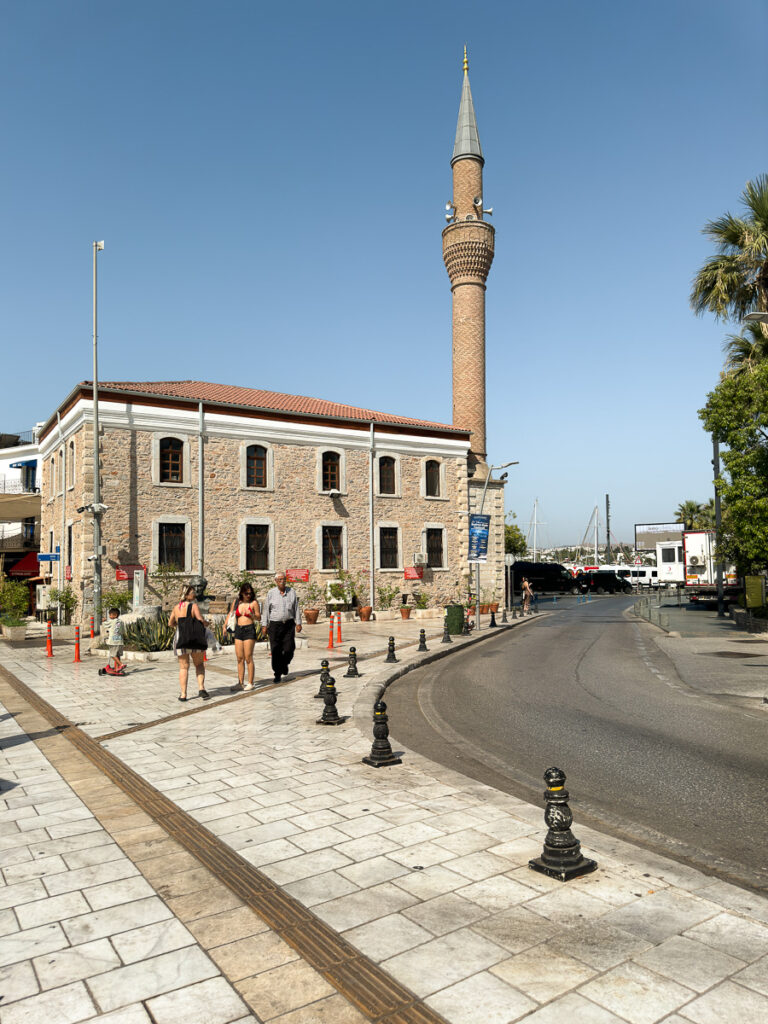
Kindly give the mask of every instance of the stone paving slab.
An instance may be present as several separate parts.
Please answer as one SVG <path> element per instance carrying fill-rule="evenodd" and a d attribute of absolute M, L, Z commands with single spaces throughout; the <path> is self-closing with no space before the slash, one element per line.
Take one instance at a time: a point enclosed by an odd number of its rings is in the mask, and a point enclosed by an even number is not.
<path fill-rule="evenodd" d="M 377 771 L 360 763 L 369 750 L 372 701 L 393 671 L 378 658 L 361 664 L 362 679 L 337 679 L 340 712 L 351 718 L 337 730 L 317 727 L 316 678 L 302 679 L 184 716 L 105 741 L 102 745 L 289 893 L 453 1024 L 562 1021 L 637 1024 L 666 1020 L 727 1024 L 768 1018 L 764 965 L 768 956 L 768 899 L 576 824 L 585 852 L 599 860 L 599 871 L 564 885 L 527 869 L 527 860 L 540 851 L 544 831 L 542 811 L 406 751 L 403 766 Z M 251 931 L 240 907 L 215 909 L 207 891 L 183 892 L 200 884 L 190 863 L 179 853 L 179 878 L 170 884 L 166 907 L 195 942 L 210 944 L 214 976 L 185 978 L 185 993 L 232 972 L 237 989 L 261 1018 L 294 1023 L 364 1019 L 304 967 L 293 951 L 282 951 L 267 928 Z M 50 829 L 77 827 L 85 818 L 42 824 L 31 815 L 11 819 L 14 837 L 24 835 L 50 860 L 51 877 L 10 876 L 20 907 L 85 893 L 132 884 L 135 876 L 101 881 L 82 891 L 47 893 L 65 863 L 68 872 L 97 871 L 113 859 L 69 867 L 65 850 L 51 847 Z M 13 672 L 28 685 L 63 694 L 75 710 L 87 699 L 66 667 L 40 675 L 39 656 L 15 654 Z M 131 821 L 122 834 L 151 878 L 174 861 L 161 829 Z M 141 967 L 136 939 L 113 941 L 98 919 L 74 936 L 94 945 L 95 957 L 118 956 L 123 966 L 94 975 L 97 979 Z M 162 985 L 179 960 L 182 932 L 161 940 L 157 922 L 142 921 L 126 932 L 144 929 L 149 941 L 160 941 L 148 985 Z M 174 671 L 157 667 L 154 697 L 145 694 L 148 715 L 164 716 Z M 0 855 L 9 854 L 7 870 L 29 863 L 23 842 L 0 843 Z M 93 998 L 93 983 L 87 978 L 67 983 L 74 1005 Z M 285 1007 L 292 993 L 314 995 L 312 1010 Z M 36 787 L 59 781 L 41 775 L 30 762 L 25 782 Z M 238 977 L 258 956 L 264 977 Z M 46 941 L 70 945 L 71 923 Z M 400 669 L 420 660 L 414 649 L 402 650 Z M 20 970 L 14 982 L 22 992 L 32 976 Z M 147 997 L 147 1008 L 166 996 L 158 990 Z M 115 905 L 146 904 L 146 894 Z M 111 999 L 125 998 L 118 978 Z M 51 812 L 46 803 L 39 810 L 42 823 Z M 204 970 L 199 957 L 190 969 Z"/>

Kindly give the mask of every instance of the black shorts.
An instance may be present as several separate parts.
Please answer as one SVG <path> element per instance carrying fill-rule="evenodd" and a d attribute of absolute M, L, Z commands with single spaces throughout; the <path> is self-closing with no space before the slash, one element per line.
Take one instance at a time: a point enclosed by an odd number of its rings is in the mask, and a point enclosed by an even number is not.
<path fill-rule="evenodd" d="M 243 626 L 236 625 L 233 639 L 243 641 L 251 640 L 256 641 L 256 627 L 252 624 Z"/>

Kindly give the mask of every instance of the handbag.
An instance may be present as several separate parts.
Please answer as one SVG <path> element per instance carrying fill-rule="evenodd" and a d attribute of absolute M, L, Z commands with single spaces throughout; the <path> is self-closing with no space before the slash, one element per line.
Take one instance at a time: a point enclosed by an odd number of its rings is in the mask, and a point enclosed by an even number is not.
<path fill-rule="evenodd" d="M 236 612 L 237 606 L 237 601 L 230 611 L 225 621 L 225 630 L 229 633 L 234 633 L 237 623 L 237 616 Z"/>
<path fill-rule="evenodd" d="M 178 648 L 189 650 L 206 650 L 208 646 L 206 638 L 206 631 L 204 623 L 199 619 L 192 616 L 191 611 L 192 604 L 189 603 L 184 617 L 178 619 Z"/>

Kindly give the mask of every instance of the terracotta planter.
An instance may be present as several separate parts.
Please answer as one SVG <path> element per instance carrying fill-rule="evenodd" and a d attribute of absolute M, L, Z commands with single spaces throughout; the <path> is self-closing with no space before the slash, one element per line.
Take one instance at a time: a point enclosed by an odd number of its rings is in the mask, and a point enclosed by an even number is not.
<path fill-rule="evenodd" d="M 481 614 L 489 614 L 490 606 L 486 604 L 481 604 L 480 609 Z"/>
<path fill-rule="evenodd" d="M 490 611 L 494 613 L 494 614 L 498 612 L 499 608 L 499 602 L 494 602 L 490 604 Z"/>
<path fill-rule="evenodd" d="M 313 625 L 317 623 L 318 618 L 319 614 L 319 609 L 303 609 L 303 617 L 307 624 Z"/>
<path fill-rule="evenodd" d="M 370 620 L 373 611 L 372 606 L 363 606 L 358 608 L 358 612 L 360 620 L 366 622 Z"/>
<path fill-rule="evenodd" d="M 403 620 L 409 619 L 411 614 L 411 610 L 410 606 L 401 606 L 400 611 L 401 616 Z"/>

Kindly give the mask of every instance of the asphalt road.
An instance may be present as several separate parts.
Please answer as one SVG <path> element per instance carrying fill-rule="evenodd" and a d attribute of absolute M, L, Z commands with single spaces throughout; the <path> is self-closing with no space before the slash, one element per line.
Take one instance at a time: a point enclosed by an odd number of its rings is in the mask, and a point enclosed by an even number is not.
<path fill-rule="evenodd" d="M 624 839 L 628 839 L 742 885 L 768 891 L 768 793 L 768 709 L 746 707 L 729 696 L 703 693 L 687 685 L 654 641 L 655 628 L 622 614 L 632 603 L 632 598 L 604 597 L 585 605 L 561 600 L 551 614 L 405 676 L 388 689 L 386 697 L 393 744 L 406 746 L 469 776 L 541 805 L 543 771 L 554 764 L 566 771 L 577 836 L 579 820 Z"/>

